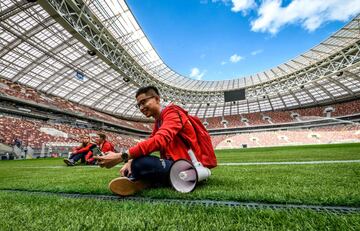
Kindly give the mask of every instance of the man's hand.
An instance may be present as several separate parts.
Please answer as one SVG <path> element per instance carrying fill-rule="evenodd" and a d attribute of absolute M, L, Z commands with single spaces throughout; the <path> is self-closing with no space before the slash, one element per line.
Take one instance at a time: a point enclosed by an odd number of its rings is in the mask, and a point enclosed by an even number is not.
<path fill-rule="evenodd" d="M 121 157 L 121 153 L 116 153 L 111 151 L 107 151 L 109 152 L 106 152 L 103 154 L 108 155 L 120 154 Z"/>
<path fill-rule="evenodd" d="M 119 172 L 121 176 L 129 177 L 131 174 L 131 164 L 132 160 L 129 160 L 120 170 Z"/>
<path fill-rule="evenodd" d="M 93 158 L 97 159 L 100 166 L 101 167 L 111 168 L 122 162 L 121 153 L 109 152 L 105 153 L 105 156 L 96 156 Z"/>

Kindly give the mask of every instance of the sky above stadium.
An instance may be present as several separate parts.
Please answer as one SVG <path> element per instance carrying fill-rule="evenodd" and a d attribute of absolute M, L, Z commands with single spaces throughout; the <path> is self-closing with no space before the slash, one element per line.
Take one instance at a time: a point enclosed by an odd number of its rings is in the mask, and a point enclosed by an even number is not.
<path fill-rule="evenodd" d="M 222 80 L 243 77 L 271 68 L 289 60 L 312 48 L 328 37 L 339 29 L 360 12 L 360 0 L 265 0 L 261 1 L 253 0 L 126 0 L 135 17 L 155 49 L 166 64 L 176 72 L 194 79 L 207 80 Z"/>

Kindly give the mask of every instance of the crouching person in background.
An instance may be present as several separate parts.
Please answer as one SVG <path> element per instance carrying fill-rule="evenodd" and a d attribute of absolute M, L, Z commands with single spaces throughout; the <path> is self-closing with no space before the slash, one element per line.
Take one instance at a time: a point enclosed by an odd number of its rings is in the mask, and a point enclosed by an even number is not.
<path fill-rule="evenodd" d="M 85 134 L 82 138 L 81 144 L 80 146 L 73 149 L 73 151 L 68 159 L 64 159 L 65 164 L 69 166 L 74 166 L 78 160 L 79 161 L 81 158 L 85 163 L 85 158 L 86 156 L 92 148 L 96 147 L 96 144 L 89 142 L 91 141 L 90 136 L 86 135 Z"/>
<path fill-rule="evenodd" d="M 89 152 L 85 155 L 86 164 L 91 165 L 95 165 L 97 162 L 94 156 L 96 156 L 108 153 L 109 152 L 114 152 L 114 145 L 110 142 L 106 140 L 106 135 L 98 132 L 96 140 L 97 148 L 96 146 L 91 148 Z"/>

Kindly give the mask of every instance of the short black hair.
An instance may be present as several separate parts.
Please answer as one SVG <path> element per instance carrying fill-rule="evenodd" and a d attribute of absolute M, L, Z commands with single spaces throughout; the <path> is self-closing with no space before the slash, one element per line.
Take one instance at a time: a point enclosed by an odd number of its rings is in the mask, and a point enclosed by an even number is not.
<path fill-rule="evenodd" d="M 159 90 L 154 86 L 144 86 L 146 87 L 142 87 L 137 90 L 135 98 L 136 96 L 136 98 L 141 94 L 152 95 L 156 96 L 160 96 Z"/>

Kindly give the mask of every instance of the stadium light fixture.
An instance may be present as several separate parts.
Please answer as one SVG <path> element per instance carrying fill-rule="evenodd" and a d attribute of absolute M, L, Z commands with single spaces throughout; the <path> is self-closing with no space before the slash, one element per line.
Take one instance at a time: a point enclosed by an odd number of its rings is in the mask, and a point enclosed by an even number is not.
<path fill-rule="evenodd" d="M 87 53 L 91 56 L 95 56 L 96 55 L 96 51 L 92 50 L 88 50 Z"/>

